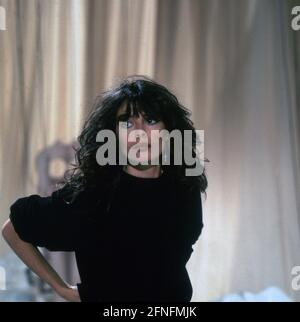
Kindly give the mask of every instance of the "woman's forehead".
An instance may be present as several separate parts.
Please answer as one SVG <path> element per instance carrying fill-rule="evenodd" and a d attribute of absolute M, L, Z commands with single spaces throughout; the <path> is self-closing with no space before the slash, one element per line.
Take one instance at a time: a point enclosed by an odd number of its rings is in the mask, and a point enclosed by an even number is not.
<path fill-rule="evenodd" d="M 126 114 L 127 106 L 127 102 L 123 102 L 119 108 L 117 112 L 117 116 L 121 115 Z M 132 106 L 131 108 L 131 113 L 132 111 Z"/>
<path fill-rule="evenodd" d="M 134 109 L 132 105 L 133 104 L 130 104 L 129 113 L 127 113 L 127 102 L 123 102 L 119 108 L 117 112 L 117 117 L 123 115 L 128 115 L 133 116 L 134 114 Z M 141 108 L 138 108 L 138 112 L 137 110 L 138 115 L 144 116 L 146 113 L 143 111 L 141 111 Z"/>
<path fill-rule="evenodd" d="M 129 101 L 129 102 L 125 100 L 119 107 L 116 114 L 116 121 L 118 122 L 121 120 L 127 120 L 131 117 L 140 118 L 140 117 L 147 118 L 151 118 L 159 120 L 159 119 L 163 120 L 164 118 L 162 112 L 159 107 L 152 105 L 151 103 L 146 105 L 145 102 L 133 101 Z"/>

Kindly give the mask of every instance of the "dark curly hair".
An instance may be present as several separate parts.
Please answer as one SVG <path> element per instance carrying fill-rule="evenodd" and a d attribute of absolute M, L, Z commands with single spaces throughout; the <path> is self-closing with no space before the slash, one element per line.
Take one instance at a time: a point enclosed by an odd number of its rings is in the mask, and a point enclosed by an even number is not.
<path fill-rule="evenodd" d="M 120 81 L 116 86 L 104 91 L 97 97 L 89 114 L 84 124 L 82 132 L 78 137 L 79 146 L 75 150 L 75 162 L 72 169 L 66 171 L 63 182 L 64 186 L 63 189 L 70 198 L 67 203 L 72 203 L 81 192 L 101 187 L 102 191 L 108 195 L 110 202 L 106 205 L 109 207 L 116 187 L 118 186 L 122 165 L 109 165 L 101 166 L 97 163 L 96 156 L 96 152 L 103 142 L 96 142 L 97 133 L 101 130 L 108 129 L 116 132 L 117 120 L 117 112 L 122 104 L 126 102 L 126 116 L 136 116 L 142 112 L 150 118 L 163 121 L 166 129 L 170 132 L 175 129 L 179 130 L 183 136 L 184 130 L 192 130 L 192 141 L 190 149 L 194 158 L 196 155 L 196 132 L 190 117 L 191 113 L 188 109 L 181 105 L 175 95 L 170 92 L 167 88 L 157 83 L 153 80 L 143 75 L 131 75 Z M 170 165 L 162 165 L 163 171 L 179 184 L 185 185 L 189 189 L 198 186 L 201 192 L 206 194 L 207 180 L 204 168 L 201 175 L 197 176 L 185 176 L 185 170 L 190 167 L 183 161 L 182 165 L 174 165 L 173 160 L 174 143 L 171 142 L 170 155 Z M 204 162 L 210 162 L 206 158 Z"/>

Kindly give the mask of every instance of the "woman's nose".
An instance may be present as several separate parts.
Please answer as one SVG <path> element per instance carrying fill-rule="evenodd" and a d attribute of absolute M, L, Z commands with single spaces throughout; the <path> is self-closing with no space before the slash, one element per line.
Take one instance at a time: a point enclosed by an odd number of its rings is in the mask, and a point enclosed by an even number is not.
<path fill-rule="evenodd" d="M 147 136 L 146 131 L 141 128 L 137 129 L 136 127 L 135 131 L 136 129 L 135 136 L 136 138 L 143 139 Z"/>
<path fill-rule="evenodd" d="M 146 128 L 145 123 L 143 119 L 144 118 L 139 117 L 141 118 L 136 119 L 135 124 L 135 129 L 138 130 L 144 130 L 142 131 L 146 132 Z"/>
<path fill-rule="evenodd" d="M 136 124 L 135 128 L 134 126 L 135 134 L 135 138 L 138 139 L 142 140 L 146 138 L 147 136 L 147 134 L 144 124 L 138 123 L 140 124 Z"/>

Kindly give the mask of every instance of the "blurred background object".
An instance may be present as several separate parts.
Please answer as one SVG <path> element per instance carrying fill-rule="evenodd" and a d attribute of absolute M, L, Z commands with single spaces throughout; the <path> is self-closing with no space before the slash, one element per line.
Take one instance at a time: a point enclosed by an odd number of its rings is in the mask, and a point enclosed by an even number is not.
<path fill-rule="evenodd" d="M 219 301 L 224 302 L 290 302 L 292 301 L 283 291 L 276 287 L 269 287 L 264 290 L 258 293 L 254 294 L 250 292 L 243 292 L 240 294 L 228 294 L 221 298 Z"/>
<path fill-rule="evenodd" d="M 75 141 L 71 144 L 65 144 L 57 140 L 54 144 L 44 149 L 38 153 L 36 160 L 36 164 L 38 175 L 38 187 L 37 191 L 39 195 L 44 196 L 51 195 L 52 192 L 57 189 L 56 184 L 63 180 L 65 171 L 69 168 L 69 165 L 75 162 L 75 152 L 74 148 L 78 146 Z M 42 249 L 43 254 L 45 257 L 63 279 L 73 285 L 81 281 L 80 279 L 76 264 L 75 256 L 74 252 L 51 252 L 46 249 Z M 31 279 L 32 285 L 40 296 L 46 296 L 52 294 L 46 298 L 49 300 L 50 298 L 54 301 L 65 301 L 51 290 L 45 282 L 39 279 L 35 284 L 34 273 L 27 269 L 27 274 Z"/>

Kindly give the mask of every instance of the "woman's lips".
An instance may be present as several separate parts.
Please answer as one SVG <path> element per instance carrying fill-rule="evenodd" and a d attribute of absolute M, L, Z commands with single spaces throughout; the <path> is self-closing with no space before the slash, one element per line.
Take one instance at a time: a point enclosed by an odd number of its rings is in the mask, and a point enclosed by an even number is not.
<path fill-rule="evenodd" d="M 151 148 L 151 145 L 150 144 L 146 145 L 148 144 L 138 144 L 134 145 L 134 148 L 137 149 L 146 149 Z"/>

